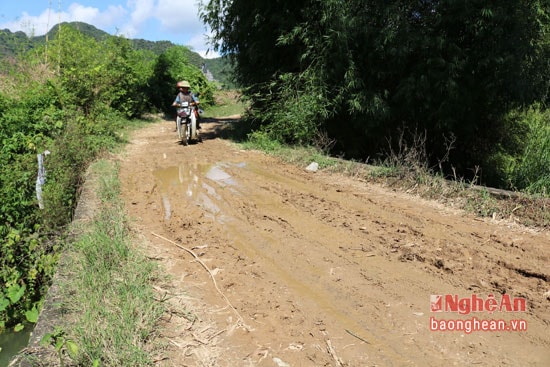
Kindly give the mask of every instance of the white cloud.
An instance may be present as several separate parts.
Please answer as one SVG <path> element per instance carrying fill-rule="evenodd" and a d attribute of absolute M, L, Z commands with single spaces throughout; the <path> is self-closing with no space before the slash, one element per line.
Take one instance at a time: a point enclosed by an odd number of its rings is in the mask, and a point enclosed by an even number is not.
<path fill-rule="evenodd" d="M 121 19 L 124 19 L 127 14 L 127 10 L 120 5 L 115 6 L 111 5 L 107 9 L 106 11 L 99 13 L 98 19 L 94 20 L 94 23 L 89 23 L 95 25 L 99 28 L 105 27 L 106 28 L 111 27 L 119 23 Z"/>
<path fill-rule="evenodd" d="M 15 21 L 0 24 L 0 29 L 8 28 L 12 31 L 22 31 L 31 36 L 39 36 L 44 34 L 56 24 L 63 22 L 72 22 L 76 21 L 88 23 L 107 32 L 123 35 L 128 38 L 142 38 L 154 41 L 160 38 L 171 40 L 175 43 L 187 45 L 204 57 L 217 57 L 218 55 L 212 51 L 206 56 L 206 52 L 209 47 L 206 40 L 207 29 L 200 19 L 198 13 L 198 0 L 127 0 L 126 5 L 111 5 L 103 11 L 96 7 L 82 5 L 76 2 L 71 3 L 65 11 L 45 10 L 39 15 L 31 15 L 25 12 Z M 143 34 L 147 31 L 153 31 L 149 34 Z"/>
<path fill-rule="evenodd" d="M 151 18 L 152 14 L 154 13 L 154 9 L 155 5 L 154 0 L 129 0 L 127 4 L 130 14 L 130 18 L 127 22 L 122 25 L 121 34 L 128 38 L 135 38 L 139 34 L 141 29 L 146 21 Z"/>
<path fill-rule="evenodd" d="M 98 19 L 99 9 L 91 7 L 84 6 L 76 3 L 72 3 L 68 9 L 68 13 L 71 18 L 74 18 L 75 21 L 87 22 L 91 22 Z"/>
<path fill-rule="evenodd" d="M 39 36 L 45 34 L 55 25 L 61 22 L 71 22 L 76 21 L 88 23 L 100 28 L 110 27 L 120 19 L 124 17 L 127 12 L 122 6 L 109 6 L 104 12 L 100 12 L 98 8 L 84 6 L 73 2 L 69 7 L 67 11 L 59 12 L 46 10 L 37 16 L 30 15 L 25 11 L 18 20 L 2 24 L 0 28 L 7 28 L 14 32 L 17 31 L 22 31 L 26 33 L 30 36 Z"/>
<path fill-rule="evenodd" d="M 153 13 L 155 5 L 154 0 L 132 0 L 127 2 L 131 10 L 131 20 L 133 25 L 138 25 L 144 22 L 149 18 L 150 18 Z"/>
<path fill-rule="evenodd" d="M 190 46 L 192 50 L 200 54 L 204 58 L 212 58 L 217 57 L 220 55 L 213 51 L 212 47 L 207 45 L 207 34 L 200 33 L 202 34 L 197 34 L 193 35 L 191 39 L 187 43 L 188 46 Z"/>
<path fill-rule="evenodd" d="M 54 24 L 58 23 L 57 18 L 53 18 L 53 14 L 50 14 L 46 11 L 38 16 L 32 16 L 25 12 L 20 16 L 17 20 L 4 23 L 0 26 L 3 29 L 7 28 L 14 32 L 18 31 L 22 31 L 31 36 L 37 36 L 45 34 Z"/>
<path fill-rule="evenodd" d="M 207 28 L 202 22 L 199 17 L 198 10 L 198 0 L 158 0 L 155 11 L 154 16 L 160 23 L 163 31 L 168 32 L 182 40 L 177 44 L 184 44 L 191 47 L 195 52 L 199 53 L 202 57 L 209 58 L 219 57 L 219 54 L 211 50 L 208 52 L 209 47 L 207 44 Z"/>
<path fill-rule="evenodd" d="M 202 33 L 205 28 L 198 15 L 198 6 L 196 0 L 158 0 L 155 16 L 158 19 L 165 30 L 177 34 L 188 34 L 200 32 Z"/>

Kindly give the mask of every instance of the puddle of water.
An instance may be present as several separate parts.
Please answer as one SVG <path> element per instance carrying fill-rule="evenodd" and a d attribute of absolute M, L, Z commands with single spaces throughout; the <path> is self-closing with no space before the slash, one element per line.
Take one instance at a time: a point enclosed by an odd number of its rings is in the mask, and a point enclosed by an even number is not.
<path fill-rule="evenodd" d="M 9 363 L 12 358 L 23 349 L 27 347 L 32 329 L 28 324 L 23 331 L 15 333 L 16 332 L 8 331 L 0 334 L 0 367 L 6 367 Z"/>
<path fill-rule="evenodd" d="M 178 204 L 171 202 L 175 199 L 169 196 L 174 192 L 179 193 L 188 200 L 199 205 L 216 220 L 223 223 L 226 219 L 223 215 L 219 206 L 216 202 L 220 201 L 221 197 L 216 191 L 215 184 L 221 187 L 230 187 L 235 188 L 239 185 L 234 178 L 223 169 L 231 166 L 242 168 L 247 164 L 243 163 L 233 164 L 220 163 L 215 165 L 193 164 L 183 164 L 153 171 L 153 174 L 157 181 L 160 191 L 164 213 L 165 220 L 170 220 L 172 215 L 172 207 Z"/>
<path fill-rule="evenodd" d="M 200 194 L 198 199 L 197 202 L 199 202 L 203 207 L 208 212 L 214 215 L 215 216 L 220 213 L 221 213 L 221 210 L 218 205 L 214 203 L 214 202 L 209 196 L 204 194 Z"/>
<path fill-rule="evenodd" d="M 205 176 L 206 178 L 215 182 L 222 186 L 228 186 L 226 185 L 235 186 L 236 183 L 232 176 L 227 173 L 223 170 L 222 166 L 218 165 L 213 166 L 207 171 Z"/>
<path fill-rule="evenodd" d="M 168 197 L 166 194 L 162 194 L 162 198 L 163 206 L 165 213 L 165 219 L 168 220 L 171 218 L 171 205 Z"/>
<path fill-rule="evenodd" d="M 212 196 L 218 200 L 222 199 L 221 198 L 221 196 L 217 194 L 215 188 L 210 185 L 206 183 L 203 183 L 202 186 L 203 188 L 209 196 Z"/>

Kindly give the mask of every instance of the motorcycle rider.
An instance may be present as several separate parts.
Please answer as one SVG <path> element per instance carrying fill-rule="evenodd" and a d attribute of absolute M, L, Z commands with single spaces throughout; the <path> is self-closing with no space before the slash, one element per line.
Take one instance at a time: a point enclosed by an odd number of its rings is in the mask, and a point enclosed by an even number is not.
<path fill-rule="evenodd" d="M 178 92 L 172 106 L 178 106 L 182 102 L 189 102 L 189 104 L 197 107 L 194 109 L 197 125 L 197 129 L 201 129 L 198 112 L 198 106 L 200 102 L 196 96 L 190 91 L 190 85 L 188 81 L 184 80 L 177 82 L 176 87 Z"/>

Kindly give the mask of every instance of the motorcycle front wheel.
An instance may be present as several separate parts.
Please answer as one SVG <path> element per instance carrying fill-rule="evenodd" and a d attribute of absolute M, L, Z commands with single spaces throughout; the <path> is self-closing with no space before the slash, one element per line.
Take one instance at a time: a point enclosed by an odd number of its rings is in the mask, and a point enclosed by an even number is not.
<path fill-rule="evenodd" d="M 186 123 L 182 118 L 178 116 L 176 120 L 176 122 L 178 137 L 179 141 L 185 146 L 187 146 L 189 142 L 189 132 L 188 130 L 189 124 Z"/>
<path fill-rule="evenodd" d="M 182 121 L 181 117 L 177 116 L 176 121 L 176 126 L 178 135 L 178 139 L 181 141 L 183 140 L 184 134 L 182 125 Z"/>
<path fill-rule="evenodd" d="M 190 125 L 190 139 L 197 142 L 202 142 L 202 139 L 200 135 L 200 131 L 197 127 L 198 122 L 196 118 L 193 115 L 190 119 L 189 123 Z"/>
<path fill-rule="evenodd" d="M 197 134 L 196 123 L 196 119 L 192 118 L 191 118 L 189 122 L 190 138 L 196 140 L 197 140 Z"/>
<path fill-rule="evenodd" d="M 184 126 L 184 130 L 182 140 L 183 145 L 186 146 L 189 144 L 190 137 L 189 126 L 190 125 L 187 121 Z"/>

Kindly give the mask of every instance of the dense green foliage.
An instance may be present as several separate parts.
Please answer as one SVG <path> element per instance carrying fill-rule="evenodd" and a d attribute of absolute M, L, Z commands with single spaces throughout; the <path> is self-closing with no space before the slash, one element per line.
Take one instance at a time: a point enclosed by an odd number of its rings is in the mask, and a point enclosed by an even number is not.
<path fill-rule="evenodd" d="M 218 57 L 218 58 L 209 59 L 205 59 L 204 63 L 215 79 L 223 89 L 229 90 L 233 90 L 238 89 L 238 84 L 235 82 L 233 69 L 230 63 L 223 58 Z"/>
<path fill-rule="evenodd" d="M 10 56 L 14 56 L 22 50 L 26 50 L 30 48 L 31 43 L 25 33 L 20 31 L 19 32 L 13 33 L 8 30 L 0 31 L 0 55 Z"/>
<path fill-rule="evenodd" d="M 528 192 L 537 193 L 549 194 L 550 182 L 550 109 L 541 110 L 538 106 L 535 105 L 524 111 L 512 111 L 508 117 L 510 119 L 516 119 L 525 125 L 526 130 L 524 144 L 522 144 L 523 150 L 516 156 L 508 157 L 509 162 L 504 176 L 510 177 L 510 182 L 512 187 L 526 188 Z"/>
<path fill-rule="evenodd" d="M 189 62 L 186 56 L 189 51 L 185 46 L 174 46 L 159 56 L 150 80 L 151 90 L 155 92 L 151 97 L 151 101 L 163 111 L 168 114 L 174 112 L 171 105 L 177 93 L 176 85 L 176 81 L 187 80 L 191 86 L 191 90 L 199 99 L 202 105 L 208 105 L 213 103 L 213 99 L 214 87 L 207 80 L 202 71 Z"/>
<path fill-rule="evenodd" d="M 114 38 L 107 33 L 89 24 L 81 22 L 64 22 L 54 26 L 47 34 L 41 36 L 27 37 L 25 33 L 21 32 L 12 33 L 10 30 L 0 30 L 0 55 L 9 56 L 14 56 L 45 44 L 47 40 L 55 39 L 58 33 L 61 28 L 69 27 L 77 30 L 84 35 L 91 37 L 97 41 L 103 41 L 109 38 Z M 223 58 L 205 59 L 197 53 L 186 47 L 184 47 L 183 54 L 190 64 L 200 68 L 205 64 L 218 82 L 225 87 L 233 87 L 231 67 Z M 138 51 L 149 51 L 155 57 L 160 55 L 177 45 L 169 41 L 152 41 L 141 39 L 130 39 L 131 47 Z"/>
<path fill-rule="evenodd" d="M 37 165 L 36 153 L 44 149 L 45 138 L 57 134 L 59 125 L 55 123 L 49 124 L 46 119 L 29 120 L 29 116 L 47 116 L 53 111 L 48 109 L 50 96 L 34 94 L 20 100 L 12 97 L 0 96 L 0 119 L 1 123 L 0 136 L 2 147 L 0 154 L 0 283 L 0 332 L 7 322 L 25 320 L 25 313 L 38 307 L 41 293 L 48 279 L 54 270 L 55 256 L 48 241 L 42 241 L 40 237 L 43 232 L 40 214 L 36 208 L 35 188 Z M 37 87 L 27 80 L 29 88 Z"/>
<path fill-rule="evenodd" d="M 199 68 L 191 64 L 187 57 L 189 50 L 175 45 L 159 57 L 150 51 L 135 49 L 130 41 L 122 37 L 93 37 L 83 33 L 78 29 L 67 25 L 58 28 L 58 32 L 43 43 L 33 43 L 30 48 L 26 39 L 17 50 L 17 55 L 0 59 L 0 183 L 0 332 L 7 327 L 23 328 L 23 320 L 34 322 L 44 293 L 54 272 L 59 251 L 62 246 L 66 228 L 72 218 L 83 176 L 90 162 L 106 150 L 114 147 L 121 141 L 119 132 L 133 119 L 171 104 L 174 94 L 173 86 L 179 78 L 188 78 L 196 83 L 208 102 L 213 87 L 206 82 Z M 43 157 L 46 176 L 42 191 L 42 210 L 37 197 L 38 155 L 47 152 Z M 167 79 L 157 80 L 159 65 L 175 73 L 167 75 Z M 166 101 L 152 98 L 166 92 Z M 167 92 L 154 89 L 164 88 L 163 81 L 169 85 Z"/>
<path fill-rule="evenodd" d="M 389 153 L 401 149 L 397 144 L 414 145 L 422 135 L 428 166 L 471 178 L 480 173 L 483 184 L 511 187 L 510 164 L 521 162 L 530 138 L 528 121 L 509 117 L 511 112 L 522 110 L 535 103 L 545 107 L 549 101 L 550 71 L 550 9 L 548 0 L 537 0 L 498 2 L 483 0 L 393 1 L 355 0 L 282 0 L 258 3 L 250 0 L 211 0 L 203 2 L 202 17 L 211 27 L 220 52 L 234 64 L 237 82 L 245 86 L 244 93 L 251 99 L 256 125 L 273 138 L 290 143 L 313 143 L 317 136 L 316 131 L 323 131 L 336 141 L 332 152 L 354 159 L 386 158 Z M 543 175 L 549 170 L 546 166 L 536 175 Z"/>

